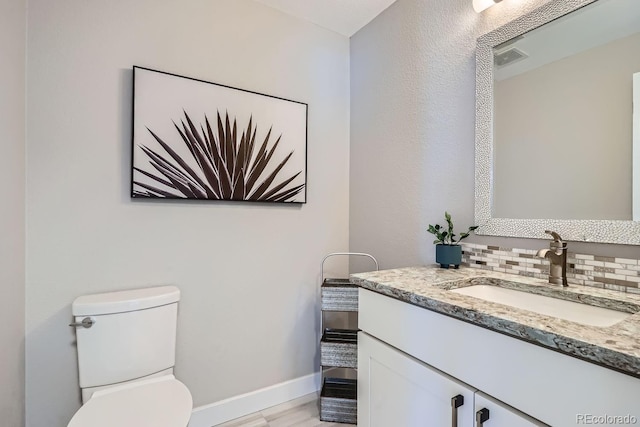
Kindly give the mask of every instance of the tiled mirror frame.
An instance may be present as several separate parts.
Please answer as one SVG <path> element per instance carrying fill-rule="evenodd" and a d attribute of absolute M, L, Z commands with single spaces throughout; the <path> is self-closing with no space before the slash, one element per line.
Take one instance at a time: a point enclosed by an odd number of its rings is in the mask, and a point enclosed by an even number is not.
<path fill-rule="evenodd" d="M 544 230 L 553 230 L 559 233 L 564 240 L 639 245 L 640 241 L 640 221 L 598 220 L 519 219 L 497 218 L 492 216 L 493 140 L 493 48 L 513 38 L 539 27 L 564 15 L 599 0 L 552 0 L 538 8 L 512 21 L 497 29 L 478 38 L 476 54 L 476 98 L 475 183 L 475 223 L 481 227 L 475 233 L 483 235 L 547 239 Z"/>

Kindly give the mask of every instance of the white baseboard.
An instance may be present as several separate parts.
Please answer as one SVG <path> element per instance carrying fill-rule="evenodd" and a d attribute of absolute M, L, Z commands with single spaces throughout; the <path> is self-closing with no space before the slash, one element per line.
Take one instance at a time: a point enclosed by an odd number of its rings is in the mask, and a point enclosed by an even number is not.
<path fill-rule="evenodd" d="M 258 412 L 270 407 L 275 406 L 320 390 L 320 373 L 316 373 L 298 378 L 214 403 L 194 408 L 188 427 L 210 427 L 253 413 Z"/>

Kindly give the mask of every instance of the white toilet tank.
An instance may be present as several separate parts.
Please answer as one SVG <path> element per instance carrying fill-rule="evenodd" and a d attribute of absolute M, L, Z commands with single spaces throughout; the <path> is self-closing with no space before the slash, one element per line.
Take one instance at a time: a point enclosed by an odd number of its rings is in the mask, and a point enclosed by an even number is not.
<path fill-rule="evenodd" d="M 175 364 L 175 352 L 178 302 L 180 298 L 180 290 L 174 286 L 158 287 L 90 295 L 79 297 L 72 303 L 72 312 L 77 323 L 89 317 L 94 323 L 89 327 L 77 326 L 76 330 L 80 388 L 108 386 L 145 377 L 172 368 Z"/>

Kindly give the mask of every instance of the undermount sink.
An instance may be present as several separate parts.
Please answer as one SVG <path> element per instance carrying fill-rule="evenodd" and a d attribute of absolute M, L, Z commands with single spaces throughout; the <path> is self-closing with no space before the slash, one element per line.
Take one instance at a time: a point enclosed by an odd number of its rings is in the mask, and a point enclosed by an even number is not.
<path fill-rule="evenodd" d="M 540 314 L 554 317 L 591 326 L 606 327 L 614 325 L 632 315 L 633 313 L 619 311 L 552 297 L 519 290 L 505 288 L 493 285 L 478 284 L 449 290 L 461 294 L 534 312 Z"/>

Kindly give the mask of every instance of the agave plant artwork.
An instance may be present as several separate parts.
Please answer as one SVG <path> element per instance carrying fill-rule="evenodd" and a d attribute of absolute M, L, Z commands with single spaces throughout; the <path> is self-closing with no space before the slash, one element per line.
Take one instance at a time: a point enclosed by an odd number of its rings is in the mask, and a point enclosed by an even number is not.
<path fill-rule="evenodd" d="M 280 202 L 294 202 L 296 197 L 305 189 L 305 184 L 295 180 L 301 175 L 303 171 L 289 172 L 283 176 L 283 170 L 293 156 L 294 151 L 279 153 L 278 147 L 282 137 L 273 138 L 271 128 L 264 138 L 257 141 L 258 127 L 251 115 L 246 126 L 239 129 L 236 117 L 231 118 L 228 111 L 223 118 L 219 112 L 213 127 L 205 113 L 203 123 L 196 125 L 187 112 L 183 111 L 184 117 L 179 124 L 173 122 L 176 132 L 172 141 L 160 136 L 147 127 L 149 133 L 158 144 L 154 149 L 150 144 L 137 146 L 145 155 L 151 168 L 147 170 L 134 166 L 132 196 L 147 198 L 175 198 Z M 184 144 L 190 153 L 186 159 L 176 151 L 177 144 Z"/>

